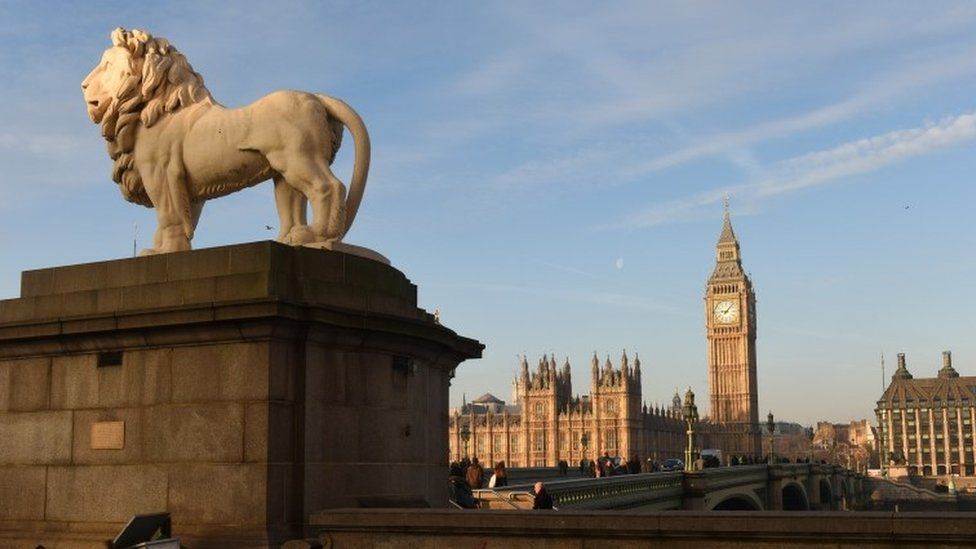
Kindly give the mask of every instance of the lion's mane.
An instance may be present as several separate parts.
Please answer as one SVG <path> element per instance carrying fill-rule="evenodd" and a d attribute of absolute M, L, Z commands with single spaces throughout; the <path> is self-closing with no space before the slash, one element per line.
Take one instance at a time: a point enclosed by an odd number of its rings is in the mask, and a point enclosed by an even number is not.
<path fill-rule="evenodd" d="M 113 45 L 125 48 L 130 54 L 127 76 L 116 93 L 102 120 L 101 132 L 107 143 L 108 152 L 113 162 L 113 180 L 118 184 L 125 199 L 149 207 L 153 206 L 134 163 L 133 153 L 137 128 L 140 122 L 145 127 L 151 127 L 164 116 L 187 106 L 204 101 L 213 102 L 212 96 L 204 85 L 202 77 L 192 69 L 186 58 L 163 38 L 155 38 L 146 32 L 135 29 L 129 31 L 118 27 L 111 35 Z"/>

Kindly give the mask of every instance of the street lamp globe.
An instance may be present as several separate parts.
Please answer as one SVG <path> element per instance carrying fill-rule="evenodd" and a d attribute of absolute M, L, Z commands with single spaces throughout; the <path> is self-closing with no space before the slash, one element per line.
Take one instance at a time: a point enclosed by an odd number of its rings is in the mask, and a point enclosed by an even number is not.
<path fill-rule="evenodd" d="M 683 417 L 686 421 L 697 422 L 699 418 L 698 414 L 698 410 L 694 400 L 695 396 L 690 387 L 685 394 L 684 402 L 682 408 Z"/>

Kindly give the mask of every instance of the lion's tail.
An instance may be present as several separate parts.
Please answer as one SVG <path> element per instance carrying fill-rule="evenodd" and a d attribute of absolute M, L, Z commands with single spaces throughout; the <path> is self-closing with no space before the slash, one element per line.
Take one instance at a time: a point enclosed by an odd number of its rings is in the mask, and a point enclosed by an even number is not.
<path fill-rule="evenodd" d="M 346 203 L 346 217 L 343 235 L 349 230 L 355 218 L 363 196 L 370 163 L 371 146 L 369 136 L 361 117 L 348 105 L 342 100 L 322 94 L 315 94 L 330 113 L 349 129 L 354 141 L 355 153 L 352 175 L 349 184 L 349 188 Z"/>

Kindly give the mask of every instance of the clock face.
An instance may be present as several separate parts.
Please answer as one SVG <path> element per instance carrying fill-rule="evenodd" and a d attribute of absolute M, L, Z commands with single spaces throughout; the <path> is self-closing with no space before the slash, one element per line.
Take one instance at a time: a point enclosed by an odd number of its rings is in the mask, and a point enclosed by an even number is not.
<path fill-rule="evenodd" d="M 715 304 L 714 311 L 714 317 L 717 322 L 726 324 L 735 322 L 738 318 L 738 303 L 734 301 L 720 301 Z"/>

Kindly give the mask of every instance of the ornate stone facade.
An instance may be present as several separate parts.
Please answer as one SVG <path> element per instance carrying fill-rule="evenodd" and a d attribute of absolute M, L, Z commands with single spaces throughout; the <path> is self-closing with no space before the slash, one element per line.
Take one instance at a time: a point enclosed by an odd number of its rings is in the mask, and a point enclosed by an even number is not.
<path fill-rule="evenodd" d="M 760 456 L 762 450 L 758 411 L 756 343 L 756 300 L 751 281 L 742 267 L 739 244 L 732 228 L 727 203 L 723 227 L 716 248 L 716 266 L 707 284 L 705 294 L 706 330 L 708 342 L 708 371 L 711 420 L 721 432 L 713 442 L 728 454 Z"/>
<path fill-rule="evenodd" d="M 686 425 L 681 416 L 681 400 L 676 393 L 670 406 L 648 406 L 642 402 L 640 360 L 636 356 L 632 362 L 625 352 L 621 357 L 619 368 L 614 368 L 608 356 L 602 367 L 595 354 L 592 359 L 589 395 L 572 394 L 571 370 L 568 358 L 560 368 L 554 356 L 543 357 L 531 375 L 526 358 L 522 357 L 519 374 L 513 382 L 514 405 L 507 405 L 492 395 L 487 394 L 453 411 L 449 425 L 450 459 L 458 459 L 467 455 L 476 456 L 486 464 L 504 460 L 509 467 L 553 466 L 562 460 L 575 465 L 584 457 L 592 459 L 607 452 L 612 456 L 664 459 L 681 456 L 686 440 Z M 467 445 L 460 435 L 466 426 L 471 434 Z M 585 450 L 582 443 L 585 433 L 587 442 Z"/>
<path fill-rule="evenodd" d="M 882 459 L 907 473 L 915 473 L 923 476 L 954 474 L 973 477 L 976 458 L 973 442 L 976 430 L 976 376 L 961 377 L 952 365 L 950 351 L 945 351 L 942 356 L 942 367 L 935 378 L 914 378 L 907 368 L 905 354 L 898 354 L 897 368 L 875 409 L 880 429 L 879 436 L 882 447 Z"/>

